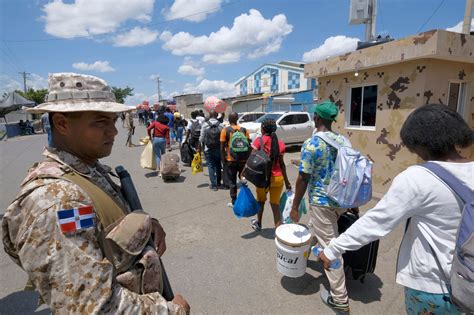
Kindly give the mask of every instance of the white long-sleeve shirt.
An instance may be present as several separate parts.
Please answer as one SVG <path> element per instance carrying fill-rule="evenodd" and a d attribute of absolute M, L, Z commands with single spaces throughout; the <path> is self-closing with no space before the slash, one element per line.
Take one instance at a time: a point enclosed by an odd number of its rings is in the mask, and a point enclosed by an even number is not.
<path fill-rule="evenodd" d="M 328 259 L 333 260 L 347 251 L 355 250 L 367 244 L 388 234 L 400 223 L 405 224 L 408 218 L 412 219 L 402 240 L 398 257 L 396 282 L 406 287 L 431 293 L 447 293 L 445 279 L 449 278 L 455 245 L 455 241 L 461 215 L 461 211 L 464 205 L 459 197 L 443 182 L 430 171 L 420 166 L 411 166 L 396 177 L 388 191 L 378 204 L 359 219 L 353 225 L 337 238 L 332 240 L 324 252 Z M 474 162 L 463 163 L 437 162 L 473 190 L 474 188 Z M 433 248 L 439 261 L 445 276 L 441 274 L 429 245 Z"/>

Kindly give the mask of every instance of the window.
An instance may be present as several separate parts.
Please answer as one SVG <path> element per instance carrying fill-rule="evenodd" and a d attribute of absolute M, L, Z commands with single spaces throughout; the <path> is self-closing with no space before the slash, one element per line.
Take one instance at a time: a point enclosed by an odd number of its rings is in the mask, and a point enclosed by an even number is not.
<path fill-rule="evenodd" d="M 304 114 L 298 114 L 300 115 L 296 115 L 296 122 L 297 124 L 301 124 L 305 123 L 309 120 L 308 115 Z"/>
<path fill-rule="evenodd" d="M 289 125 L 297 123 L 295 122 L 296 115 L 288 115 L 283 118 L 282 119 L 279 123 L 281 125 Z"/>
<path fill-rule="evenodd" d="M 464 117 L 465 99 L 466 91 L 467 87 L 466 83 L 460 83 L 450 82 L 449 84 L 448 101 L 447 103 L 449 108 L 450 108 L 456 111 Z"/>
<path fill-rule="evenodd" d="M 377 85 L 371 85 L 373 86 L 356 87 L 351 89 L 350 101 L 349 114 L 349 126 L 364 127 L 375 127 L 376 117 L 377 91 Z"/>
<path fill-rule="evenodd" d="M 268 80 L 269 79 L 265 78 L 262 80 L 263 84 L 262 82 L 262 87 L 267 87 L 268 85 Z"/>

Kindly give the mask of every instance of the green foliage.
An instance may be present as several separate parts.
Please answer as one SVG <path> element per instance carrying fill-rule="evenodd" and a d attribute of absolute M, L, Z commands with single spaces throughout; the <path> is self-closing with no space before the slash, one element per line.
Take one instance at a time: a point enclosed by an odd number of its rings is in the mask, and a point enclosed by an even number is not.
<path fill-rule="evenodd" d="M 36 90 L 32 88 L 29 88 L 25 94 L 23 91 L 18 90 L 14 91 L 16 92 L 27 99 L 33 101 L 37 104 L 42 104 L 45 100 L 46 95 L 48 94 L 48 90 L 46 89 L 42 89 Z"/>
<path fill-rule="evenodd" d="M 133 92 L 134 88 L 131 88 L 127 86 L 124 88 L 112 87 L 112 92 L 115 94 L 116 100 L 119 103 L 124 103 L 126 97 L 131 96 L 133 96 Z"/>

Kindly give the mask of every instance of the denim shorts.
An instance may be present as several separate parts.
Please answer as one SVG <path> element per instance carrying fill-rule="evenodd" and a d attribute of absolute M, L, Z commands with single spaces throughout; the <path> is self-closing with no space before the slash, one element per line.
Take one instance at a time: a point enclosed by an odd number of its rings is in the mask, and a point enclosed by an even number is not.
<path fill-rule="evenodd" d="M 435 315 L 453 314 L 455 315 L 460 314 L 456 307 L 449 302 L 449 294 L 435 294 L 417 290 L 405 287 L 405 301 L 406 313 L 409 315 L 415 314 L 414 315 L 422 314 L 424 315 L 437 314 Z"/>

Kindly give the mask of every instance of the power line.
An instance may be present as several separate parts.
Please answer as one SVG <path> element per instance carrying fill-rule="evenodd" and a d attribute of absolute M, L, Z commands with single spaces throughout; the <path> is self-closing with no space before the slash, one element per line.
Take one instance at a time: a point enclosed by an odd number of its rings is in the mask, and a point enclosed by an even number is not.
<path fill-rule="evenodd" d="M 221 8 L 234 5 L 244 0 L 237 0 L 227 3 L 223 4 L 220 6 L 212 8 L 207 10 L 201 11 L 184 16 L 164 21 L 154 23 L 142 24 L 147 27 L 161 25 L 188 18 L 193 16 L 215 11 Z M 77 39 L 92 38 L 94 35 L 88 35 L 84 36 L 78 36 L 66 38 L 55 38 L 33 39 L 14 40 L 6 39 L 2 39 L 2 41 L 7 42 L 34 42 L 55 41 Z M 95 37 L 104 36 L 120 32 L 125 32 L 131 30 L 137 26 L 132 26 L 134 27 L 125 28 L 119 31 L 96 35 Z"/>
<path fill-rule="evenodd" d="M 19 74 L 22 74 L 23 78 L 24 87 L 24 91 L 25 95 L 27 93 L 26 80 L 27 75 L 31 74 L 29 73 L 28 73 L 24 71 L 23 72 L 19 72 Z"/>
<path fill-rule="evenodd" d="M 2 53 L 9 59 L 4 59 L 8 64 L 14 68 L 15 68 L 15 71 L 21 71 L 21 68 L 17 66 L 15 62 L 13 60 L 11 56 L 0 46 L 0 51 L 4 52 Z"/>
<path fill-rule="evenodd" d="M 424 27 L 431 19 L 437 12 L 443 4 L 445 1 L 446 0 L 441 0 L 440 4 L 437 7 L 431 15 L 423 24 L 418 30 L 416 33 L 419 33 Z"/>

